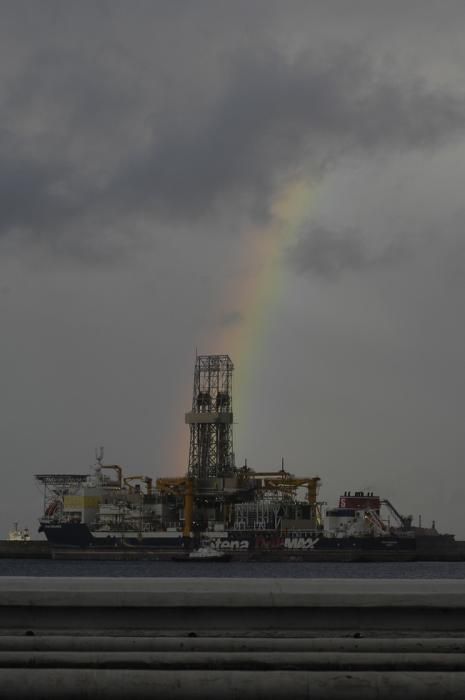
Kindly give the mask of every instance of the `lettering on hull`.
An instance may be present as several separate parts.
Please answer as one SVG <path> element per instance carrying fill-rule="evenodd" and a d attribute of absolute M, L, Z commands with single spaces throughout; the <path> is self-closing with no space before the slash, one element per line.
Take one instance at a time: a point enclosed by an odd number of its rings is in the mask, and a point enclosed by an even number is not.
<path fill-rule="evenodd" d="M 249 550 L 249 541 L 245 540 L 230 540 L 217 538 L 210 542 L 210 547 L 217 550 L 226 550 L 230 551 L 237 550 Z"/>
<path fill-rule="evenodd" d="M 313 538 L 305 538 L 285 538 L 284 545 L 285 549 L 306 550 L 312 550 L 319 541 L 319 538 L 311 539 Z"/>

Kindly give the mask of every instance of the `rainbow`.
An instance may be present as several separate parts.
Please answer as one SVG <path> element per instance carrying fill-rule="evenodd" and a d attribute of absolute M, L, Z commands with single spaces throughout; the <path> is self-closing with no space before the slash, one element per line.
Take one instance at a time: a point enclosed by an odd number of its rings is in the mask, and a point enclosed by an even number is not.
<path fill-rule="evenodd" d="M 224 328 L 218 336 L 211 339 L 211 347 L 216 348 L 218 352 L 227 352 L 233 360 L 236 367 L 234 405 L 236 415 L 241 416 L 241 423 L 245 425 L 248 401 L 247 393 L 248 380 L 266 343 L 267 330 L 272 315 L 285 291 L 287 270 L 284 258 L 286 251 L 298 238 L 304 224 L 310 218 L 315 199 L 315 185 L 306 179 L 302 178 L 287 185 L 273 202 L 270 222 L 267 227 L 247 232 L 243 247 L 245 276 L 240 276 L 231 290 L 227 290 L 223 304 L 223 314 L 237 314 L 238 322 Z"/>
<path fill-rule="evenodd" d="M 297 240 L 303 225 L 310 218 L 315 199 L 315 184 L 302 177 L 287 184 L 273 201 L 268 225 L 243 232 L 242 257 L 239 273 L 232 283 L 225 288 L 219 304 L 219 317 L 238 319 L 235 323 L 223 324 L 219 333 L 217 328 L 210 338 L 202 339 L 200 346 L 201 352 L 229 354 L 233 361 L 235 369 L 234 412 L 241 417 L 241 424 L 245 426 L 246 420 L 248 379 L 266 341 L 267 329 L 271 315 L 284 291 L 286 280 L 286 266 L 283 259 L 285 251 Z M 184 473 L 187 460 L 188 438 L 186 425 L 182 425 L 175 437 L 173 448 L 170 452 L 170 462 L 178 473 Z"/>

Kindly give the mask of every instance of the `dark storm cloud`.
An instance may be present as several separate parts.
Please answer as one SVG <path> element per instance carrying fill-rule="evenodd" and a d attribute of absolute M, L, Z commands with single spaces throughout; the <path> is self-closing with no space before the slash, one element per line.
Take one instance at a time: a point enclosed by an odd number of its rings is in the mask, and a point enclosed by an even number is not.
<path fill-rule="evenodd" d="M 205 215 L 214 205 L 242 195 L 249 197 L 257 213 L 266 214 L 269 199 L 278 183 L 302 166 L 318 176 L 346 153 L 369 153 L 375 150 L 398 150 L 435 147 L 463 130 L 465 123 L 465 102 L 462 96 L 432 91 L 418 82 L 405 82 L 375 73 L 360 52 L 348 50 L 330 61 L 314 58 L 307 53 L 292 63 L 276 52 L 252 53 L 238 61 L 234 59 L 224 73 L 224 89 L 214 105 L 190 126 L 187 105 L 185 121 L 178 115 L 168 115 L 164 123 L 154 123 L 154 143 L 144 156 L 130 165 L 114 181 L 112 186 L 127 204 L 153 205 L 158 212 L 177 217 Z"/>
<path fill-rule="evenodd" d="M 358 272 L 392 265 L 406 259 L 411 253 L 404 242 L 392 241 L 385 245 L 376 247 L 369 243 L 359 232 L 352 230 L 337 232 L 331 231 L 321 226 L 315 226 L 302 235 L 299 241 L 289 254 L 289 258 L 296 270 L 300 272 L 328 279 L 336 279 L 346 272 Z"/>
<path fill-rule="evenodd" d="M 73 214 L 73 207 L 59 191 L 61 183 L 68 181 L 72 174 L 61 164 L 37 162 L 31 159 L 9 158 L 3 154 L 0 172 L 0 207 L 3 232 L 16 228 L 41 228 Z"/>
<path fill-rule="evenodd" d="M 351 49 L 325 56 L 302 53 L 292 61 L 266 44 L 260 49 L 244 48 L 239 59 L 237 55 L 222 56 L 214 75 L 207 75 L 193 62 L 190 90 L 185 90 L 185 81 L 168 80 L 162 67 L 145 81 L 138 74 L 136 58 L 121 55 L 115 45 L 90 59 L 79 53 L 55 49 L 32 56 L 12 79 L 1 100 L 8 138 L 0 142 L 0 236 L 24 232 L 54 239 L 61 237 L 71 251 L 85 248 L 84 238 L 98 245 L 99 231 L 118 217 L 122 222 L 140 214 L 181 222 L 238 214 L 260 219 L 268 216 L 270 200 L 280 183 L 300 171 L 319 177 L 347 154 L 366 154 L 435 147 L 462 133 L 465 125 L 464 97 L 376 71 L 364 55 Z M 73 235 L 82 238 L 78 246 L 71 244 Z M 111 243 L 106 236 L 101 242 L 106 249 Z"/>

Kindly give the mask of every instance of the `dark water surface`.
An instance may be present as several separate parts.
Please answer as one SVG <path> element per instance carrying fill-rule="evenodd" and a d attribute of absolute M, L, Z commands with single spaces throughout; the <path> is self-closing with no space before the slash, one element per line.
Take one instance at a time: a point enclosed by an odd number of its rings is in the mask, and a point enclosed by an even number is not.
<path fill-rule="evenodd" d="M 190 562 L 124 561 L 60 561 L 33 559 L 0 559 L 0 576 L 21 576 L 42 577 L 46 576 L 119 577 L 197 577 L 244 578 L 381 578 L 419 579 L 465 578 L 465 562 L 413 562 L 391 563 L 334 563 L 292 562 L 265 563 L 251 562 Z"/>

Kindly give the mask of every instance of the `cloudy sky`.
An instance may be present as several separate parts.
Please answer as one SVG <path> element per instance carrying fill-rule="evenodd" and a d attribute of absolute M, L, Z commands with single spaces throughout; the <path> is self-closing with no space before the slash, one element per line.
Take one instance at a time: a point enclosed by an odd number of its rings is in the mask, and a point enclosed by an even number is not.
<path fill-rule="evenodd" d="M 87 472 L 96 446 L 104 445 L 107 460 L 125 465 L 128 473 L 158 476 L 183 473 L 187 462 L 187 429 L 182 422 L 189 404 L 195 353 L 230 353 L 236 366 L 236 462 L 263 468 L 279 467 L 283 455 L 289 471 L 323 478 L 321 497 L 332 504 L 343 491 L 368 488 L 392 500 L 403 511 L 465 538 L 463 519 L 465 448 L 465 331 L 463 319 L 465 292 L 465 5 L 463 1 L 289 0 L 52 1 L 2 1 L 0 5 L 0 307 L 1 338 L 0 461 L 3 478 L 0 519 L 2 537 L 16 519 L 35 530 L 42 502 L 32 475 L 42 472 Z"/>

